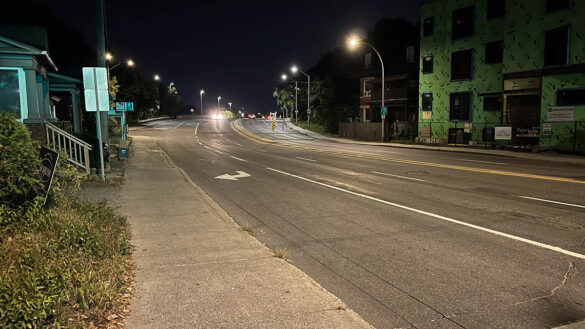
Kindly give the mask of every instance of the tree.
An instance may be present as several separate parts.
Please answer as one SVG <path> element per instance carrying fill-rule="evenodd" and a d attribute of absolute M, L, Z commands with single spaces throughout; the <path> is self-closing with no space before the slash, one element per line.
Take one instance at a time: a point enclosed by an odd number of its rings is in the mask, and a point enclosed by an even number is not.
<path fill-rule="evenodd" d="M 134 102 L 134 112 L 128 112 L 128 121 L 134 121 L 153 117 L 159 115 L 159 95 L 157 87 L 151 83 L 146 81 L 137 81 L 139 82 L 121 86 L 118 95 L 120 100 Z"/>
<path fill-rule="evenodd" d="M 174 117 L 176 115 L 181 113 L 184 108 L 183 98 L 179 95 L 178 91 L 174 85 L 171 85 L 164 90 L 160 95 L 160 103 L 161 113 Z"/>

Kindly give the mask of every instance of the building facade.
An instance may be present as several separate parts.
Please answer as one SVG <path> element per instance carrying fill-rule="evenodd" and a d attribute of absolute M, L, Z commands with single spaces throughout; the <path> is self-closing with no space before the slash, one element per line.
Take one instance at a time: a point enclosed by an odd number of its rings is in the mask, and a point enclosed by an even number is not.
<path fill-rule="evenodd" d="M 421 6 L 421 39 L 419 83 L 419 124 L 418 139 L 424 142 L 466 144 L 473 143 L 500 144 L 545 149 L 557 149 L 575 152 L 585 152 L 585 23 L 585 0 L 431 0 Z"/>

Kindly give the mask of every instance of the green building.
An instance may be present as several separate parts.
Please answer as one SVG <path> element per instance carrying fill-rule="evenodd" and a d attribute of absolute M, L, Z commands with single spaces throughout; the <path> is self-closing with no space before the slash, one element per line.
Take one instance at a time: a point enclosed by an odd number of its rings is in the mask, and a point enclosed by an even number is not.
<path fill-rule="evenodd" d="M 582 153 L 585 149 L 585 0 L 431 0 L 421 5 L 421 34 L 419 86 L 419 126 L 418 139 L 423 142 L 432 143 L 505 145 L 538 149 L 556 149 Z"/>

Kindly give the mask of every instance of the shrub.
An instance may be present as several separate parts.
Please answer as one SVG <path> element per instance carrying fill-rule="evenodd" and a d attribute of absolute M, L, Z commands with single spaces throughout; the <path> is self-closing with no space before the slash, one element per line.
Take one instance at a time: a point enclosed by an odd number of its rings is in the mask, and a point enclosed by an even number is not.
<path fill-rule="evenodd" d="M 39 153 L 39 146 L 37 142 L 32 140 L 29 132 L 23 124 L 19 123 L 12 114 L 4 113 L 0 112 L 0 204 L 8 205 L 14 207 L 18 206 L 33 199 L 42 188 L 38 170 L 40 162 Z"/>

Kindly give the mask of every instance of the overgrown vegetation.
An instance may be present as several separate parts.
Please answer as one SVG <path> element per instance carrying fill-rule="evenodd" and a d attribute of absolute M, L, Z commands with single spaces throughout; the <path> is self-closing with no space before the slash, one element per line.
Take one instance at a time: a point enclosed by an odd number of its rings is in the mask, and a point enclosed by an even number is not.
<path fill-rule="evenodd" d="M 310 124 L 310 128 L 309 126 L 307 122 L 308 121 L 299 120 L 297 121 L 291 118 L 291 122 L 295 125 L 301 128 L 312 131 L 322 134 L 327 134 L 328 132 L 324 125 L 320 123 L 314 122 L 312 121 Z"/>
<path fill-rule="evenodd" d="M 0 328 L 62 328 L 105 327 L 109 317 L 123 308 L 129 282 L 130 264 L 129 256 L 131 251 L 129 230 L 125 218 L 118 215 L 105 202 L 94 204 L 71 197 L 72 191 L 80 186 L 81 177 L 67 162 L 65 156 L 61 157 L 47 205 L 43 205 L 44 195 L 38 196 L 29 187 L 37 187 L 38 175 L 33 158 L 38 156 L 38 145 L 30 140 L 29 132 L 12 118 L 0 117 L 0 134 L 3 138 L 2 181 L 19 187 L 12 189 L 18 193 L 3 193 L 0 206 Z M 29 159 L 19 171 L 14 161 L 18 164 L 23 161 L 6 153 L 7 147 L 9 151 L 18 147 Z M 16 172 L 20 178 L 14 180 Z"/>

